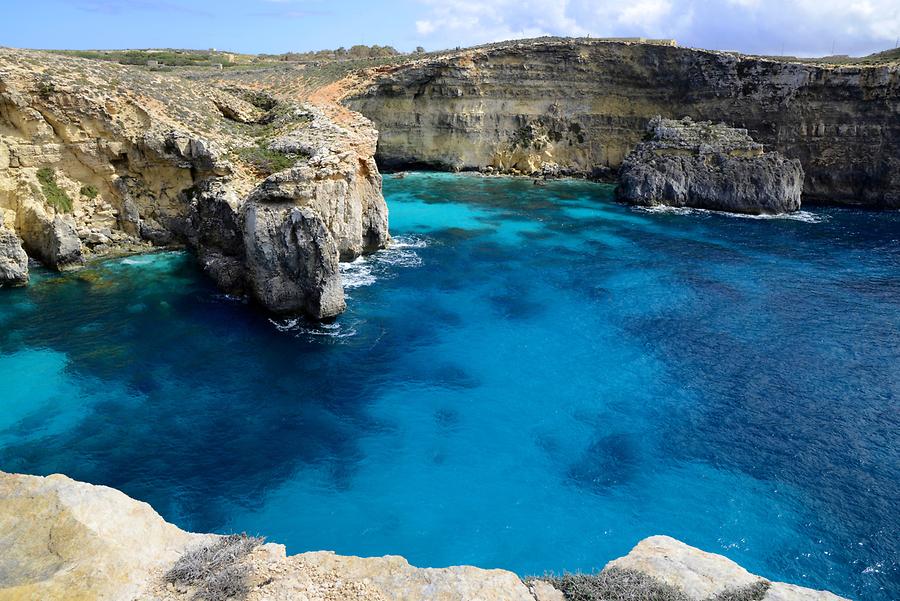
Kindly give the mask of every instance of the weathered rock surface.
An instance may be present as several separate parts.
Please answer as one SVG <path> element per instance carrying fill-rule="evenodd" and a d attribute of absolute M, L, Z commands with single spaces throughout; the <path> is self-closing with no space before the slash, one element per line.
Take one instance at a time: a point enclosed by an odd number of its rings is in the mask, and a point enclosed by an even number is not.
<path fill-rule="evenodd" d="M 381 192 L 381 178 L 373 159 L 378 134 L 367 119 L 353 114 L 339 127 L 321 108 L 250 91 L 245 94 L 142 68 L 31 51 L 0 49 L 0 220 L 19 234 L 29 255 L 56 269 L 74 268 L 90 257 L 147 249 L 150 245 L 188 245 L 196 251 L 207 273 L 227 292 L 250 293 L 271 311 L 302 311 L 315 318 L 333 316 L 345 306 L 335 256 L 347 260 L 387 245 L 387 210 Z M 294 236 L 261 242 L 288 259 L 260 268 L 259 263 L 248 264 L 250 257 L 260 258 L 257 231 L 245 231 L 244 217 L 260 214 L 256 207 L 273 204 L 299 210 L 266 211 L 266 223 Z M 300 269 L 300 257 L 318 257 L 310 269 Z M 244 240 L 255 243 L 249 253 Z"/>
<path fill-rule="evenodd" d="M 640 542 L 627 556 L 611 561 L 604 569 L 613 568 L 636 571 L 650 576 L 683 592 L 692 600 L 712 599 L 728 590 L 742 589 L 765 580 L 748 572 L 736 563 L 722 556 L 701 551 L 668 536 L 653 536 Z M 806 600 L 813 601 L 838 601 L 842 598 L 825 591 L 817 591 L 783 583 L 770 583 L 763 601 L 789 600 L 794 601 Z"/>
<path fill-rule="evenodd" d="M 245 243 L 247 251 L 247 274 L 254 296 L 272 311 L 279 313 L 304 313 L 317 319 L 336 315 L 344 310 L 345 305 L 338 264 L 338 249 L 322 218 L 310 207 L 297 207 L 291 203 L 279 202 L 273 203 L 251 202 L 246 205 L 245 222 Z"/>
<path fill-rule="evenodd" d="M 222 538 L 217 536 L 186 533 L 167 523 L 148 506 L 109 488 L 80 483 L 60 475 L 39 477 L 0 473 L 0 601 L 37 600 L 120 601 L 188 601 L 200 590 L 189 583 L 173 584 L 169 576 L 175 563 Z M 248 601 L 563 601 L 562 593 L 543 580 L 524 583 L 516 574 L 503 570 L 488 570 L 467 566 L 443 568 L 415 568 L 401 557 L 359 558 L 318 551 L 287 557 L 283 546 L 269 543 L 233 559 L 238 565 L 228 567 L 228 584 Z M 652 537 L 638 544 L 629 555 L 609 563 L 607 568 L 634 570 L 677 588 L 693 600 L 707 599 L 723 591 L 762 581 L 724 557 L 703 552 L 667 537 Z M 839 597 L 827 593 L 779 583 L 770 583 L 765 601 L 839 601 Z"/>
<path fill-rule="evenodd" d="M 639 144 L 624 160 L 620 169 L 617 197 L 624 202 L 647 206 L 691 207 L 754 214 L 775 214 L 800 210 L 803 173 L 799 160 L 788 160 L 778 152 L 764 152 L 762 145 L 754 142 L 746 131 L 708 122 L 694 122 L 688 118 L 681 120 L 671 120 L 655 117 L 648 126 L 650 139 Z"/>
<path fill-rule="evenodd" d="M 747 129 L 755 140 L 791 159 L 799 159 L 805 172 L 803 193 L 806 199 L 878 207 L 900 207 L 900 64 L 832 66 L 652 44 L 564 39 L 540 39 L 496 44 L 373 71 L 369 86 L 355 89 L 346 104 L 373 120 L 381 133 L 378 151 L 379 162 L 390 167 L 424 164 L 443 169 L 490 169 L 502 172 L 540 173 L 546 167 L 564 174 L 611 176 L 644 135 L 648 121 L 656 115 L 719 122 Z"/>
<path fill-rule="evenodd" d="M 5 227 L 0 222 L 0 287 L 17 287 L 26 285 L 29 279 L 28 264 L 28 258 L 17 235 Z"/>
<path fill-rule="evenodd" d="M 84 263 L 81 243 L 76 231 L 74 219 L 70 215 L 54 214 L 52 211 L 48 213 L 44 207 L 34 202 L 25 202 L 20 205 L 17 222 L 17 227 L 27 250 L 31 255 L 53 269 L 60 270 L 78 267 Z"/>

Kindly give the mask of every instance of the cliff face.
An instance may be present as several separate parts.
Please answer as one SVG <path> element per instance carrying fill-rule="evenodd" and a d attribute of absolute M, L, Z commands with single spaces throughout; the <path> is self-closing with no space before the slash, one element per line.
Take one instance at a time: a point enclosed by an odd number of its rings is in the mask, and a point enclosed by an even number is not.
<path fill-rule="evenodd" d="M 900 65 L 862 66 L 829 66 L 785 62 L 725 53 L 649 44 L 550 39 L 517 43 L 511 42 L 420 61 L 372 75 L 372 84 L 346 99 L 348 105 L 373 120 L 381 133 L 377 158 L 388 167 L 422 164 L 445 169 L 492 169 L 504 172 L 539 173 L 543 171 L 602 176 L 613 173 L 643 137 L 649 120 L 655 116 L 715 121 L 749 130 L 754 139 L 792 159 L 799 159 L 805 172 L 804 196 L 813 200 L 884 207 L 900 207 Z"/>
<path fill-rule="evenodd" d="M 0 472 L 0 600 L 85 601 L 170 601 L 243 599 L 249 601 L 277 600 L 340 601 L 563 601 L 567 598 L 618 601 L 657 598 L 679 601 L 725 601 L 736 599 L 763 601 L 842 601 L 833 594 L 765 580 L 750 573 L 724 557 L 697 550 L 668 537 L 656 536 L 642 541 L 628 556 L 612 561 L 599 576 L 525 581 L 509 571 L 461 566 L 437 569 L 412 567 L 403 557 L 359 558 L 318 551 L 288 557 L 283 546 L 244 536 L 221 536 L 187 533 L 164 521 L 152 508 L 110 488 L 79 483 L 58 474 L 44 478 Z M 604 594 L 596 597 L 575 596 L 578 589 Z"/>
<path fill-rule="evenodd" d="M 148 250 L 153 245 L 187 244 L 196 250 L 206 271 L 228 292 L 249 293 L 271 311 L 309 314 L 316 319 L 335 315 L 345 307 L 337 262 L 384 246 L 387 241 L 387 210 L 380 190 L 381 178 L 373 159 L 377 134 L 368 121 L 356 114 L 339 126 L 319 107 L 267 97 L 253 105 L 262 95 L 239 89 L 224 89 L 145 69 L 29 51 L 0 49 L 0 225 L 16 233 L 29 256 L 57 269 L 75 268 L 92 256 Z M 14 245 L 4 244 L 5 263 L 18 265 Z M 6 283 L 22 283 L 22 277 L 13 273 Z M 304 214 L 302 229 L 296 227 L 298 210 Z"/>

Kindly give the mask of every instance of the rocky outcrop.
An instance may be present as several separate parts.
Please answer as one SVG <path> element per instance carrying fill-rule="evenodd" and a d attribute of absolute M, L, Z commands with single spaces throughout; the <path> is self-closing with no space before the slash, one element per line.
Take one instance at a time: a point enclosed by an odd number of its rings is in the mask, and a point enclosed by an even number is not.
<path fill-rule="evenodd" d="M 514 173 L 539 173 L 544 171 L 612 178 L 625 158 L 643 138 L 648 121 L 655 116 L 713 121 L 747 129 L 755 140 L 789 158 L 800 160 L 805 173 L 803 192 L 806 200 L 900 208 L 900 65 L 826 65 L 652 44 L 578 39 L 541 39 L 495 44 L 371 72 L 369 85 L 351 91 L 346 104 L 373 120 L 381 133 L 377 158 L 389 167 L 425 165 L 442 169 L 478 169 Z"/>
<path fill-rule="evenodd" d="M 640 573 L 677 590 L 690 601 L 698 601 L 714 599 L 739 599 L 735 592 L 745 590 L 764 591 L 761 601 L 839 601 L 843 598 L 826 591 L 818 591 L 779 582 L 771 582 L 750 573 L 734 562 L 722 556 L 704 552 L 667 536 L 654 536 L 641 541 L 627 556 L 611 561 L 604 570 L 622 570 Z"/>
<path fill-rule="evenodd" d="M 67 215 L 49 212 L 41 204 L 26 201 L 20 204 L 16 226 L 28 253 L 49 267 L 58 270 L 70 269 L 81 266 L 84 262 L 81 242 L 76 232 L 75 222 L 71 215 Z"/>
<path fill-rule="evenodd" d="M 401 557 L 360 558 L 315 551 L 287 557 L 284 546 L 238 536 L 227 537 L 186 533 L 167 523 L 146 504 L 138 502 L 113 489 L 76 482 L 62 475 L 39 477 L 0 473 L 0 601 L 38 600 L 117 601 L 183 601 L 206 598 L 220 599 L 338 601 L 565 601 L 565 595 L 555 587 L 558 581 L 534 580 L 526 583 L 510 571 L 460 566 L 445 568 L 416 568 Z M 769 601 L 840 601 L 839 596 L 766 580 L 751 574 L 724 557 L 700 551 L 668 537 L 652 537 L 641 542 L 628 556 L 610 562 L 601 574 L 616 575 L 612 596 L 602 596 L 603 601 L 649 598 L 639 589 L 620 588 L 623 582 L 675 591 L 669 598 L 684 601 L 750 599 Z M 735 595 L 750 588 L 760 596 Z M 631 575 L 623 581 L 617 574 Z"/>
<path fill-rule="evenodd" d="M 619 172 L 619 185 L 616 191 L 617 197 L 624 202 L 646 206 L 690 207 L 753 214 L 776 214 L 795 211 L 800 209 L 803 172 L 799 161 L 787 159 L 777 152 L 764 152 L 762 145 L 754 142 L 746 131 L 708 122 L 695 123 L 689 117 L 679 121 L 655 117 L 648 126 L 649 139 L 639 144 L 624 160 Z"/>
<path fill-rule="evenodd" d="M 316 319 L 335 315 L 345 307 L 337 262 L 383 247 L 388 242 L 387 211 L 374 158 L 377 134 L 369 121 L 355 114 L 338 125 L 319 107 L 234 88 L 226 90 L 178 76 L 135 67 L 29 51 L 0 49 L 0 220 L 16 231 L 29 255 L 58 270 L 76 267 L 86 259 L 113 253 L 140 252 L 152 246 L 186 245 L 194 249 L 206 271 L 226 292 L 251 295 L 273 312 L 302 312 Z M 280 256 L 271 265 L 259 262 Z"/>
<path fill-rule="evenodd" d="M 29 279 L 28 264 L 28 258 L 17 235 L 0 224 L 0 287 L 17 287 L 26 285 Z"/>
<path fill-rule="evenodd" d="M 252 202 L 247 204 L 245 216 L 245 243 L 247 251 L 247 271 L 253 295 L 265 306 L 278 313 L 305 313 L 317 318 L 333 316 L 343 312 L 345 305 L 338 264 L 338 248 L 320 216 L 309 207 L 298 207 L 289 202 L 262 203 Z"/>

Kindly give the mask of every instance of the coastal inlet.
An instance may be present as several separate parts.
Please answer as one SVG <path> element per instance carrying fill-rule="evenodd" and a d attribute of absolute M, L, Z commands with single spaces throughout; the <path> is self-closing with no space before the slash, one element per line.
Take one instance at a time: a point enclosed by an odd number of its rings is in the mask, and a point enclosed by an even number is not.
<path fill-rule="evenodd" d="M 599 568 L 650 535 L 667 535 L 734 560 L 753 573 L 866 601 L 900 599 L 900 447 L 900 374 L 900 213 L 817 207 L 779 217 L 749 217 L 684 209 L 627 207 L 613 201 L 611 186 L 564 179 L 536 187 L 531 180 L 413 173 L 402 179 L 384 176 L 394 245 L 341 267 L 348 310 L 328 324 L 274 317 L 217 290 L 187 253 L 167 252 L 106 261 L 75 272 L 54 273 L 32 265 L 30 287 L 6 291 L 0 298 L 0 464 L 4 471 L 37 474 L 60 472 L 80 481 L 109 485 L 152 505 L 166 520 L 193 532 L 249 532 L 286 544 L 289 553 L 329 549 L 348 556 L 404 555 L 413 565 L 503 567 L 522 575 Z"/>

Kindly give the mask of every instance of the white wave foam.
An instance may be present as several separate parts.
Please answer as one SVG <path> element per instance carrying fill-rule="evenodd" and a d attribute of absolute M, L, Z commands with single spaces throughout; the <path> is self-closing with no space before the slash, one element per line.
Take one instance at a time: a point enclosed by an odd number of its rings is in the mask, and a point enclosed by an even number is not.
<path fill-rule="evenodd" d="M 340 339 L 352 337 L 357 334 L 357 330 L 352 325 L 345 327 L 340 323 L 315 324 L 302 318 L 283 318 L 279 319 L 271 318 L 268 320 L 281 332 L 288 332 L 293 333 L 297 336 L 311 336 L 335 338 Z"/>
<path fill-rule="evenodd" d="M 376 281 L 376 277 L 372 272 L 372 266 L 365 257 L 360 257 L 353 261 L 348 263 L 341 263 L 340 268 L 341 278 L 345 289 L 351 289 L 372 284 Z"/>
<path fill-rule="evenodd" d="M 422 265 L 422 260 L 415 250 L 427 247 L 428 243 L 425 239 L 415 236 L 401 236 L 393 239 L 389 247 L 378 251 L 365 257 L 360 257 L 353 261 L 339 264 L 344 289 L 349 290 L 374 284 L 378 279 L 389 278 L 395 275 L 392 269 L 418 267 Z"/>
<path fill-rule="evenodd" d="M 640 206 L 634 206 L 633 210 L 649 213 L 663 213 L 681 215 L 715 215 L 727 217 L 748 219 L 767 220 L 771 219 L 778 220 L 789 220 L 798 221 L 815 224 L 824 222 L 828 220 L 828 216 L 817 214 L 807 211 L 802 211 L 772 215 L 758 215 L 728 212 L 697 208 L 683 207 L 657 206 L 646 207 Z"/>
<path fill-rule="evenodd" d="M 389 249 L 416 248 L 424 248 L 428 246 L 427 241 L 423 238 L 416 236 L 399 236 L 393 239 L 392 238 Z"/>

